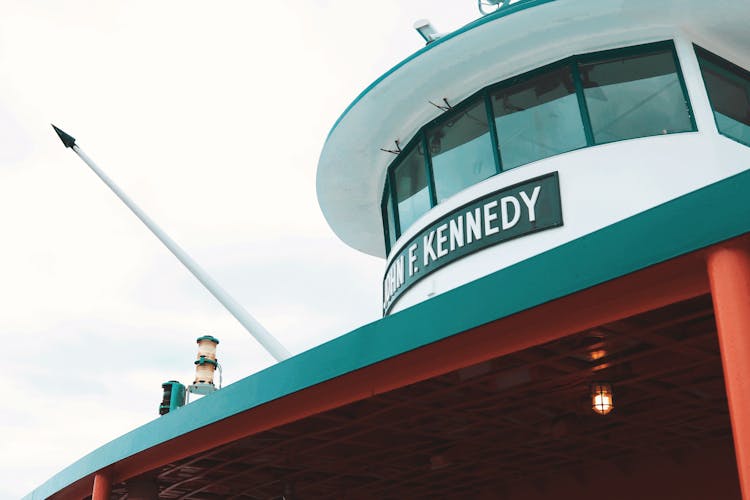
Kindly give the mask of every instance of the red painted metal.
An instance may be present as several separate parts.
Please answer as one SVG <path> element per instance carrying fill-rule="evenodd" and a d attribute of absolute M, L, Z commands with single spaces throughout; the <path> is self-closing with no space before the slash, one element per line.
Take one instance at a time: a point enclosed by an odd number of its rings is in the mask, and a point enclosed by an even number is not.
<path fill-rule="evenodd" d="M 110 474 L 106 471 L 100 471 L 95 474 L 93 483 L 92 494 L 92 500 L 110 500 L 111 488 L 112 483 Z"/>
<path fill-rule="evenodd" d="M 746 244 L 737 243 L 732 245 L 721 245 L 711 249 L 708 255 L 708 270 L 714 306 L 725 381 L 735 446 L 737 463 L 743 499 L 750 500 L 750 254 L 750 250 Z"/>
<path fill-rule="evenodd" d="M 210 425 L 196 432 L 184 435 L 118 462 L 111 467 L 111 480 L 116 484 L 157 468 L 270 429 L 377 395 L 554 340 L 608 323 L 706 294 L 710 290 L 706 270 L 706 250 L 689 254 L 511 316 L 504 318 L 306 389 Z M 75 498 L 67 493 L 81 490 L 92 481 L 89 475 L 59 493 L 55 498 Z"/>
<path fill-rule="evenodd" d="M 497 321 L 334 379 L 216 423 L 200 431 L 201 439 L 185 435 L 115 464 L 113 470 L 117 483 L 160 466 L 274 427 L 455 370 L 563 337 L 579 331 L 701 295 L 708 292 L 704 255 L 698 252 L 676 259 Z"/>

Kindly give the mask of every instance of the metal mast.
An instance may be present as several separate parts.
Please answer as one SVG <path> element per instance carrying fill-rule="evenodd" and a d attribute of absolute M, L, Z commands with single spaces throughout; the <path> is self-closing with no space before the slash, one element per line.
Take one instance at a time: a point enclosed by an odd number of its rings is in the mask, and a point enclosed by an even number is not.
<path fill-rule="evenodd" d="M 114 193 L 148 228 L 169 250 L 199 281 L 242 325 L 278 362 L 290 357 L 289 351 L 272 335 L 203 269 L 168 235 L 117 186 L 76 143 L 76 139 L 52 124 L 55 131 L 65 146 L 73 150 Z"/>

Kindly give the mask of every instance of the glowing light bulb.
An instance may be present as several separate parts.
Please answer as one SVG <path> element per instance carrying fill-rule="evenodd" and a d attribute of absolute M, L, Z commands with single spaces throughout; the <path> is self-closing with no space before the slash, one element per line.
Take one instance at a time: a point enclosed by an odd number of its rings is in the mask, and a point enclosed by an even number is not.
<path fill-rule="evenodd" d="M 605 415 L 611 412 L 614 407 L 614 399 L 611 385 L 607 383 L 593 383 L 591 392 L 592 400 L 592 409 L 598 414 Z"/>

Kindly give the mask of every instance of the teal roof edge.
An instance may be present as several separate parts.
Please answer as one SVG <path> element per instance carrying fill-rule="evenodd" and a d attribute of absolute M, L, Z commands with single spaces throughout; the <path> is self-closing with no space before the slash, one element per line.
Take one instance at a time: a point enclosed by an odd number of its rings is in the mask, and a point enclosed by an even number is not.
<path fill-rule="evenodd" d="M 750 232 L 750 207 L 746 195 L 750 190 L 750 171 L 746 171 L 695 191 L 450 291 L 400 312 L 376 321 L 232 384 L 217 392 L 156 419 L 104 445 L 63 470 L 26 497 L 33 500 L 45 498 L 97 470 L 166 441 L 270 401 L 473 328 L 702 248 Z"/>
<path fill-rule="evenodd" d="M 552 2 L 557 0 L 521 0 L 518 2 L 502 8 L 490 14 L 484 16 L 426 45 L 397 64 L 383 74 L 361 92 L 345 109 L 337 119 L 327 135 L 326 143 L 339 124 L 357 103 L 389 76 L 408 63 L 422 55 L 428 51 L 464 33 L 484 24 L 520 11 L 540 5 Z"/>

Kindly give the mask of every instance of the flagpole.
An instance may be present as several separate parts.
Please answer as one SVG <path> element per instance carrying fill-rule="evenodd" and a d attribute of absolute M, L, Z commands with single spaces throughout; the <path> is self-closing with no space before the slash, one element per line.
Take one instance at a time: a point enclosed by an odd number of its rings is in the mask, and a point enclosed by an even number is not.
<path fill-rule="evenodd" d="M 288 350 L 272 335 L 242 306 L 228 293 L 205 271 L 167 234 L 120 189 L 76 143 L 75 139 L 52 124 L 55 131 L 65 146 L 73 150 L 114 193 L 148 228 L 195 277 L 277 361 L 281 361 L 291 356 Z"/>

